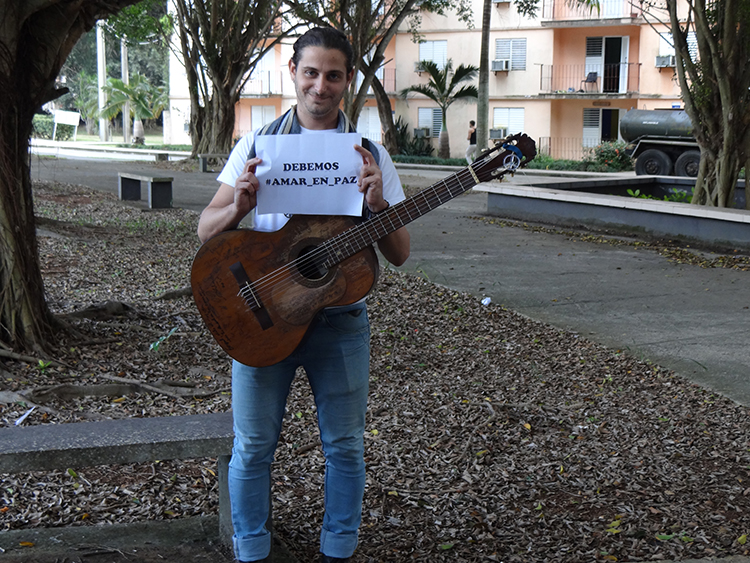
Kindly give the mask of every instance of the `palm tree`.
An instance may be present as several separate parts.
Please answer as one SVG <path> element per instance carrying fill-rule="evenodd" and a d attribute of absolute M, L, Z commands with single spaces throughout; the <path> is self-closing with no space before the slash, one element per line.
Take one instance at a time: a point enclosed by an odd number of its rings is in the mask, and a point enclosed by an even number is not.
<path fill-rule="evenodd" d="M 458 86 L 462 83 L 474 79 L 479 69 L 472 65 L 461 65 L 452 72 L 452 60 L 449 59 L 444 68 L 440 69 L 434 61 L 421 61 L 421 66 L 429 74 L 429 82 L 425 84 L 414 85 L 402 90 L 400 94 L 405 99 L 409 93 L 419 93 L 434 101 L 442 111 L 442 125 L 439 140 L 438 157 L 446 159 L 450 157 L 449 134 L 448 136 L 446 116 L 448 108 L 455 102 L 478 98 L 478 92 L 477 87 L 473 85 Z"/>
<path fill-rule="evenodd" d="M 102 110 L 102 115 L 110 120 L 124 109 L 125 105 L 129 102 L 130 112 L 134 119 L 133 128 L 134 143 L 142 145 L 144 137 L 143 119 L 154 119 L 159 117 L 164 109 L 168 104 L 168 95 L 165 87 L 153 87 L 143 75 L 136 75 L 130 78 L 130 84 L 125 84 L 123 80 L 111 78 L 107 80 L 107 85 L 103 88 L 106 90 L 108 99 L 107 104 Z"/>

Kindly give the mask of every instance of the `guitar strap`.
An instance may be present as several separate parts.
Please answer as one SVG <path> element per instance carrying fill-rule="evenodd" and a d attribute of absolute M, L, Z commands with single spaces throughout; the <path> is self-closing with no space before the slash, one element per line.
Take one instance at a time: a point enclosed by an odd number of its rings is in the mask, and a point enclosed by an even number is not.
<path fill-rule="evenodd" d="M 258 130 L 256 135 L 301 134 L 301 127 L 297 118 L 295 104 L 285 114 Z M 342 133 L 349 133 L 356 132 L 356 129 L 344 112 L 339 109 L 337 132 Z M 380 154 L 378 148 L 369 139 L 362 137 L 362 146 L 370 152 L 373 156 L 377 165 L 380 166 Z M 248 160 L 256 156 L 255 143 L 253 142 L 247 157 Z M 363 217 L 368 217 L 366 203 L 363 206 Z"/>

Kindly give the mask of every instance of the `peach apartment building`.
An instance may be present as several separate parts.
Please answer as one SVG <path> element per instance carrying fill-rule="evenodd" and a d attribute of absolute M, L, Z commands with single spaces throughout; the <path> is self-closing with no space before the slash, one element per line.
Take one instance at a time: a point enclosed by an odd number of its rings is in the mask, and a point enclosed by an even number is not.
<path fill-rule="evenodd" d="M 606 140 L 618 140 L 620 117 L 631 108 L 650 109 L 680 106 L 680 91 L 674 75 L 674 53 L 667 30 L 661 35 L 654 30 L 628 0 L 601 0 L 601 12 L 572 8 L 563 0 L 541 0 L 537 19 L 522 17 L 514 10 L 512 1 L 493 0 L 490 41 L 489 124 L 494 138 L 521 131 L 537 139 L 539 148 L 558 158 L 581 158 L 582 149 Z M 398 57 L 396 83 L 427 82 L 426 74 L 419 74 L 418 61 L 426 58 L 441 64 L 451 58 L 455 67 L 462 63 L 479 66 L 481 30 L 468 30 L 457 18 L 423 14 L 421 31 L 426 42 L 416 45 L 405 30 L 396 37 Z M 428 128 L 432 137 L 438 136 L 442 117 L 439 109 L 423 96 L 396 101 L 396 113 L 415 126 Z M 476 119 L 476 104 L 452 105 L 447 115 L 452 157 L 462 155 L 466 145 L 466 132 L 469 120 Z M 481 21 L 482 0 L 473 0 L 474 12 Z"/>
<path fill-rule="evenodd" d="M 564 0 L 541 0 L 538 18 L 519 17 L 511 0 L 493 0 L 490 42 L 489 122 L 493 138 L 522 130 L 537 140 L 540 149 L 557 158 L 580 158 L 585 148 L 606 140 L 618 140 L 620 117 L 631 108 L 649 109 L 681 107 L 679 87 L 674 76 L 674 58 L 667 29 L 659 35 L 629 0 L 601 0 L 600 12 L 571 8 Z M 405 25 L 389 46 L 386 63 L 379 76 L 391 98 L 394 118 L 399 116 L 413 128 L 425 131 L 436 148 L 442 120 L 441 110 L 425 97 L 414 96 L 405 101 L 396 94 L 408 85 L 428 82 L 427 74 L 420 71 L 419 60 L 432 60 L 441 65 L 451 58 L 455 67 L 462 63 L 479 66 L 481 29 L 469 29 L 453 15 L 445 16 L 424 13 L 421 28 L 424 42 L 415 44 Z M 237 135 L 253 130 L 283 114 L 295 101 L 294 89 L 286 67 L 291 54 L 292 38 L 266 55 L 252 74 L 237 108 Z M 177 58 L 171 64 L 169 125 L 165 124 L 165 141 L 188 143 L 187 129 L 190 112 L 185 74 Z M 451 156 L 464 155 L 469 120 L 476 119 L 476 103 L 456 103 L 449 109 L 447 125 L 451 141 Z M 358 130 L 365 136 L 379 142 L 382 133 L 375 99 L 371 96 L 359 119 Z M 475 25 L 481 25 L 482 0 L 473 0 Z"/>

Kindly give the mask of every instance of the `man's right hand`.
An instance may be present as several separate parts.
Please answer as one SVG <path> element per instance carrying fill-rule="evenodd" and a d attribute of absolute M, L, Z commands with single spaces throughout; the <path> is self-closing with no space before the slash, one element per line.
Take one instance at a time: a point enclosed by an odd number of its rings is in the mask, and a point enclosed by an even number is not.
<path fill-rule="evenodd" d="M 234 193 L 234 203 L 237 214 L 242 217 L 248 214 L 257 204 L 257 194 L 260 184 L 255 172 L 258 164 L 263 161 L 259 158 L 255 157 L 246 162 L 242 172 L 235 182 Z"/>
<path fill-rule="evenodd" d="M 223 231 L 235 229 L 243 218 L 255 208 L 257 203 L 257 192 L 259 188 L 259 181 L 255 174 L 257 166 L 263 161 L 258 158 L 252 158 L 246 162 L 233 187 L 223 182 L 211 201 L 201 214 L 198 226 L 198 237 L 203 242 Z"/>

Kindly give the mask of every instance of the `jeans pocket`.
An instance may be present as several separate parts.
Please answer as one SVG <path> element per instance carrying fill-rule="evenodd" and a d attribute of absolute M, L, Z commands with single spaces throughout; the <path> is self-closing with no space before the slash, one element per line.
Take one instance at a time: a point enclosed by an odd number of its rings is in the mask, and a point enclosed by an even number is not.
<path fill-rule="evenodd" d="M 330 328 L 337 332 L 344 333 L 358 333 L 365 332 L 369 333 L 369 322 L 365 307 L 364 307 L 341 313 L 326 313 L 325 318 L 327 323 Z"/>

